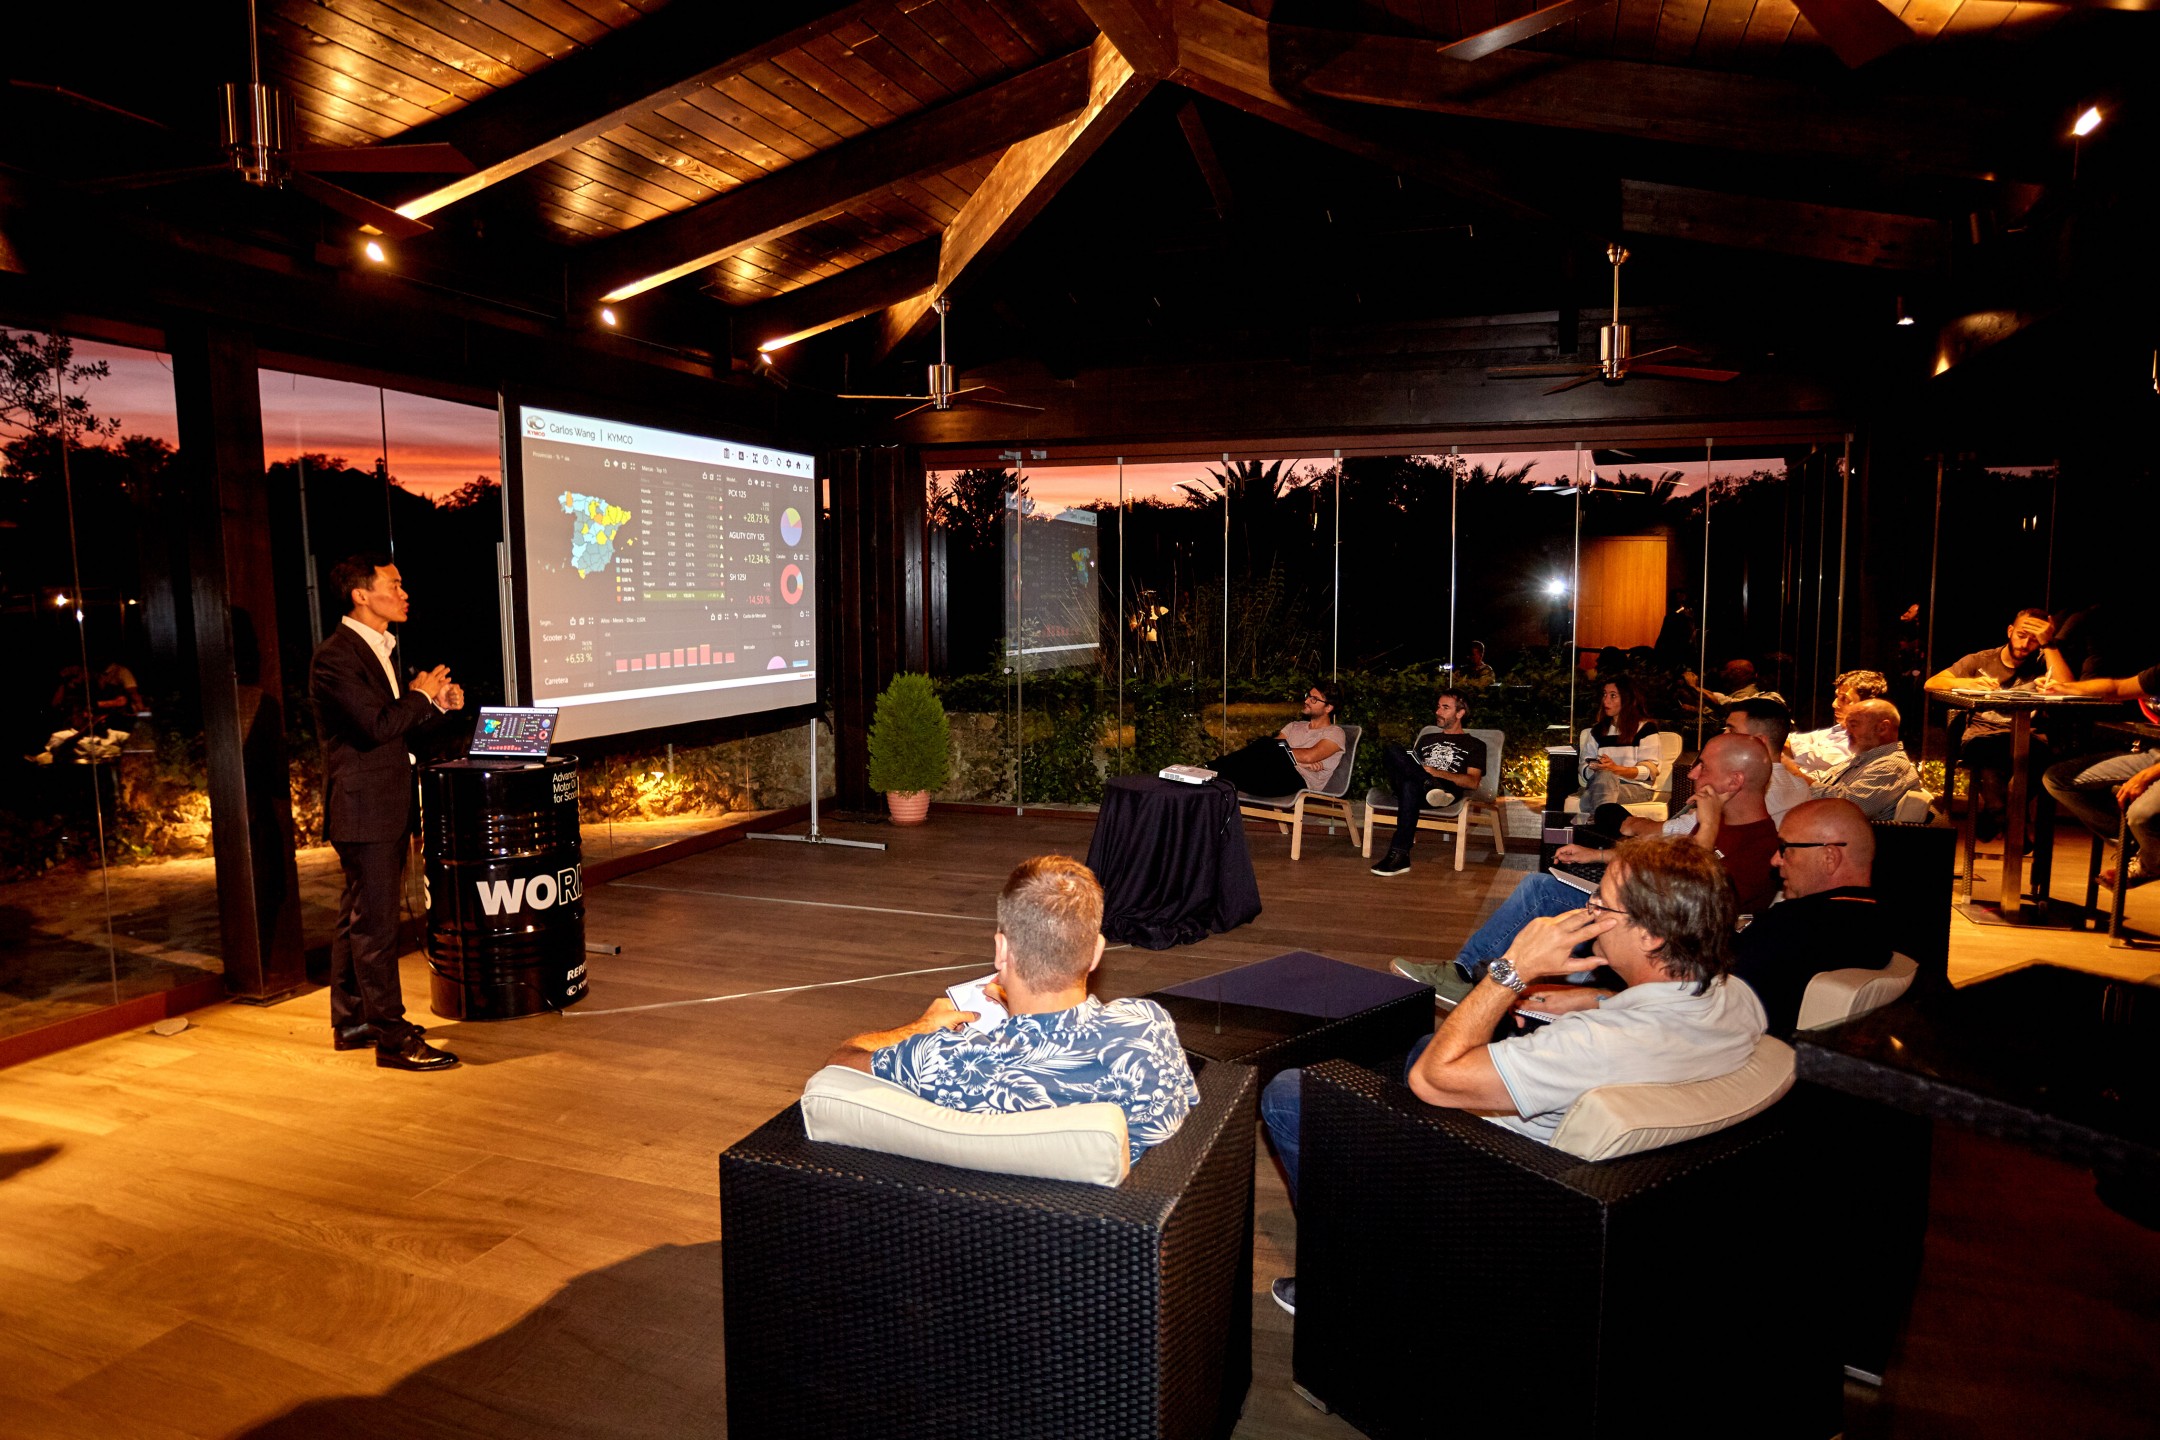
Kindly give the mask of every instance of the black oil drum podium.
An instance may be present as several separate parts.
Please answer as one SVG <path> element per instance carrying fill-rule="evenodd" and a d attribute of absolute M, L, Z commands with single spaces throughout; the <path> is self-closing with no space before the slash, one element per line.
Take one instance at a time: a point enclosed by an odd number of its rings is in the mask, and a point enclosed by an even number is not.
<path fill-rule="evenodd" d="M 453 761 L 427 766 L 420 772 L 432 1010 L 441 1018 L 463 1020 L 505 1019 L 560 1009 L 582 998 L 587 989 L 576 757 L 558 756 L 520 766 Z"/>

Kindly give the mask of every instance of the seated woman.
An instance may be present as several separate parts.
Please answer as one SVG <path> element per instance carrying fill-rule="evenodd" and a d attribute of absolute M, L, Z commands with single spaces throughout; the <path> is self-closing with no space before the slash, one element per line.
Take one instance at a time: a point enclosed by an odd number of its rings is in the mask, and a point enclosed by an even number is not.
<path fill-rule="evenodd" d="M 1581 791 L 1577 813 L 1588 818 L 1603 804 L 1624 804 L 1652 799 L 1660 762 L 1648 755 L 1638 755 L 1636 747 L 1661 728 L 1648 715 L 1634 679 L 1623 676 L 1604 681 L 1599 722 L 1581 732 L 1579 740 Z"/>

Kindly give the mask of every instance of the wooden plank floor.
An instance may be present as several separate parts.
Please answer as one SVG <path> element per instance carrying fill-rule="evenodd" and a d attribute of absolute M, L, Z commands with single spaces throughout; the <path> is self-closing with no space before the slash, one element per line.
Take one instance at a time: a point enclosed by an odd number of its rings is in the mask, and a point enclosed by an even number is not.
<path fill-rule="evenodd" d="M 433 1026 L 468 1062 L 445 1076 L 408 1076 L 329 1049 L 323 992 L 267 1008 L 217 1005 L 176 1038 L 136 1032 L 0 1073 L 0 1436 L 699 1436 L 724 1434 L 715 1156 L 788 1102 L 841 1036 L 911 1017 L 941 986 L 987 965 L 994 889 L 1018 858 L 1045 851 L 1084 854 L 1092 816 L 942 816 L 921 831 L 830 829 L 890 840 L 891 853 L 739 843 L 588 892 L 589 937 L 624 946 L 621 957 L 594 957 L 592 997 L 572 1013 L 499 1024 Z M 1521 874 L 1485 858 L 1458 875 L 1427 849 L 1407 879 L 1376 881 L 1341 836 L 1312 835 L 1298 865 L 1270 829 L 1250 832 L 1266 911 L 1254 925 L 1176 952 L 1111 951 L 1100 972 L 1102 994 L 1133 994 L 1297 947 L 1372 966 L 1447 954 Z M 1290 1322 L 1263 1298 L 1268 1280 L 1294 1270 L 1295 1225 L 1270 1162 L 1262 1159 L 1256 1257 L 1255 1382 L 1238 1435 L 1258 1440 L 1355 1434 L 1294 1397 L 1288 1386 Z M 1992 1402 L 1959 1359 L 1963 1301 L 1916 1314 L 1924 1371 L 1855 1412 L 1869 1434 L 1989 1433 Z M 1932 1294 L 2031 1308 L 2050 1303 L 2028 1260 L 2005 1293 L 1988 1267 L 2012 1242 L 1991 1231 L 2016 1205 L 1993 1192 L 1967 1205 Z M 2110 1230 L 2109 1319 L 2123 1344 L 2160 1344 L 2160 1263 L 2147 1232 Z M 424 964 L 406 958 L 407 997 L 426 995 Z M 2040 1192 L 2057 1205 L 2079 1188 L 2073 1172 Z M 2115 1402 L 2104 1382 L 2083 1391 L 2104 1420 Z M 2056 1417 L 2067 1433 L 2131 1433 Z"/>

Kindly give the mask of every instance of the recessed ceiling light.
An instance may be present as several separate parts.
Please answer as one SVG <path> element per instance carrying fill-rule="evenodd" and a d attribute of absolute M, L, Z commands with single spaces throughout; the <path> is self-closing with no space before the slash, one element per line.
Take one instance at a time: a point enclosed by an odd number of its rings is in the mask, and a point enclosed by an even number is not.
<path fill-rule="evenodd" d="M 608 326 L 613 327 L 617 325 L 617 315 L 611 307 L 603 307 L 600 312 L 600 319 Z"/>
<path fill-rule="evenodd" d="M 379 241 L 368 240 L 363 247 L 366 258 L 375 263 L 384 263 L 386 259 L 386 253 Z"/>

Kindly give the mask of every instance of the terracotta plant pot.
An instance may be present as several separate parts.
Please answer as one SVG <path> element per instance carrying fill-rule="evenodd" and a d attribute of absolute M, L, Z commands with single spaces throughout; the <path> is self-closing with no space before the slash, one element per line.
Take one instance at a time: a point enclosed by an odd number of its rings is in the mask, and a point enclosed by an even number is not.
<path fill-rule="evenodd" d="M 924 823 L 929 812 L 930 794 L 927 790 L 907 792 L 887 792 L 887 801 L 891 822 L 896 825 L 918 825 Z"/>

